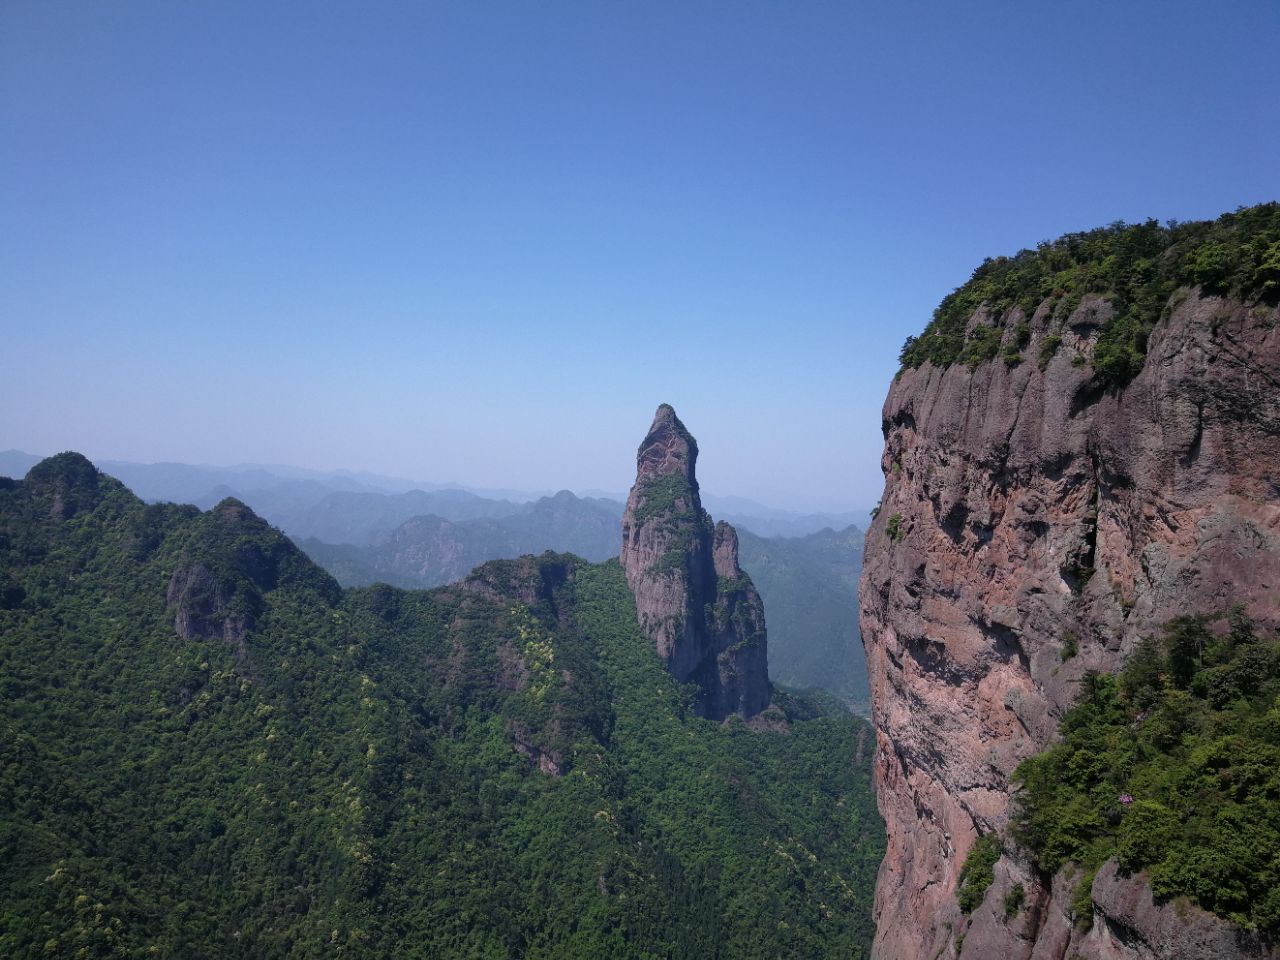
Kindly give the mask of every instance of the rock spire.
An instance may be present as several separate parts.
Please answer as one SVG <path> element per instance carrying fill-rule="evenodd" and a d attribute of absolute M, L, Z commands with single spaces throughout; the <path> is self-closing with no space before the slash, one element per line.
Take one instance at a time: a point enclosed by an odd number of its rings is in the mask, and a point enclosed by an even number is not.
<path fill-rule="evenodd" d="M 622 523 L 621 561 L 635 599 L 641 629 L 651 639 L 670 673 L 681 682 L 695 682 L 700 689 L 699 710 L 704 716 L 720 720 L 733 713 L 750 718 L 770 703 L 764 607 L 749 577 L 738 566 L 736 531 L 727 523 L 713 524 L 701 504 L 695 472 L 698 445 L 669 404 L 660 405 L 637 455 L 637 477 L 628 499 Z"/>

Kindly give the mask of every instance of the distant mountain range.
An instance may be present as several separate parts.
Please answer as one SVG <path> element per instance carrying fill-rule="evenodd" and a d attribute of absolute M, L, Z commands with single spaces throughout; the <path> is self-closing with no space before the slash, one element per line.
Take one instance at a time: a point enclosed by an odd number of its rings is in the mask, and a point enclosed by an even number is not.
<path fill-rule="evenodd" d="M 567 490 L 528 504 L 488 501 L 515 508 L 495 516 L 447 517 L 430 513 L 410 517 L 374 542 L 362 546 L 351 542 L 327 543 L 315 536 L 295 538 L 295 542 L 345 586 L 361 586 L 379 582 L 407 588 L 427 588 L 458 581 L 485 560 L 517 557 L 551 550 L 572 553 L 596 563 L 615 556 L 619 553 L 621 505 L 613 501 L 579 498 Z M 341 521 L 341 515 L 332 517 L 336 527 Z M 334 508 L 337 495 L 326 503 Z M 337 500 L 337 508 L 348 501 Z"/>
<path fill-rule="evenodd" d="M 151 502 L 191 503 L 206 509 L 231 495 L 247 504 L 258 514 L 294 537 L 318 539 L 328 543 L 372 544 L 411 517 L 432 514 L 452 521 L 514 515 L 525 505 L 551 496 L 555 492 L 473 488 L 450 483 L 440 484 L 354 471 L 320 471 L 281 465 L 242 464 L 226 467 L 171 463 L 146 464 L 114 460 L 96 460 L 94 465 L 125 483 L 138 497 Z M 829 527 L 837 531 L 852 524 L 864 529 L 871 523 L 869 510 L 838 513 L 788 511 L 736 496 L 719 496 L 703 492 L 703 502 L 712 515 L 763 536 L 804 536 Z M 0 476 L 21 478 L 43 458 L 23 451 L 0 451 Z M 603 503 L 612 501 L 620 518 L 626 494 L 585 491 L 581 499 Z M 363 494 L 360 498 L 340 497 L 330 499 L 335 494 Z"/>
<path fill-rule="evenodd" d="M 396 479 L 367 474 L 323 473 L 255 465 L 221 468 L 172 463 L 144 464 L 103 461 L 97 466 L 118 478 L 144 500 L 188 502 L 206 510 L 233 496 L 284 532 L 346 588 L 381 582 L 404 588 L 430 588 L 459 581 L 483 562 L 554 550 L 597 562 L 619 555 L 622 501 L 605 497 L 579 497 L 568 490 L 529 501 L 484 496 L 461 488 L 395 489 Z M 752 577 L 764 601 L 769 634 L 769 672 L 776 681 L 798 688 L 820 687 L 838 695 L 860 713 L 867 713 L 868 692 L 864 657 L 857 625 L 857 586 L 866 520 L 859 514 L 800 514 L 777 510 L 742 498 L 706 496 L 703 501 L 716 516 L 729 520 L 739 531 L 742 568 Z M 0 474 L 21 478 L 40 458 L 17 451 L 0 452 Z"/>

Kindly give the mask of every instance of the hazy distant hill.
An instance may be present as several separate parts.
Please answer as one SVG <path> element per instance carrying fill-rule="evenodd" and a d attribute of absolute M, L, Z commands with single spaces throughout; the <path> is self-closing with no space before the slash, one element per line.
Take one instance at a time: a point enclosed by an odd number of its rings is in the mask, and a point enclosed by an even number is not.
<path fill-rule="evenodd" d="M 411 517 L 430 514 L 453 520 L 506 516 L 518 511 L 514 508 L 551 494 L 547 491 L 487 489 L 417 481 L 359 471 L 324 471 L 280 465 L 243 464 L 225 467 L 172 463 L 140 463 L 103 459 L 94 465 L 120 480 L 144 501 L 191 503 L 207 509 L 229 495 L 242 500 L 258 514 L 295 537 L 312 537 L 328 543 L 369 544 Z M 763 536 L 805 536 L 828 527 L 838 530 L 853 524 L 865 529 L 871 519 L 868 512 L 803 512 L 772 507 L 738 496 L 720 496 L 702 492 L 705 507 L 717 517 Z M 22 451 L 0 451 L 0 475 L 21 479 L 42 458 Z M 581 499 L 615 503 L 620 518 L 626 493 L 588 490 L 581 494 Z M 351 499 L 333 494 L 357 494 Z"/>
<path fill-rule="evenodd" d="M 768 627 L 769 667 L 771 680 L 799 688 L 819 687 L 837 694 L 862 714 L 868 711 L 869 695 L 865 659 L 858 627 L 857 582 L 861 572 L 864 532 L 853 525 L 837 532 L 829 529 L 798 538 L 765 538 L 739 527 L 740 565 L 751 577 L 764 601 Z"/>
<path fill-rule="evenodd" d="M 316 538 L 295 538 L 302 548 L 347 587 L 383 582 L 402 587 L 430 587 L 458 580 L 483 561 L 552 551 L 572 553 L 596 562 L 619 554 L 621 505 L 613 501 L 579 498 L 567 490 L 526 505 L 506 504 L 514 510 L 504 515 L 455 520 L 435 515 L 417 516 L 407 520 L 375 544 L 365 546 L 325 543 Z"/>
<path fill-rule="evenodd" d="M 483 498 L 463 490 L 447 489 L 434 491 L 414 490 L 399 494 L 335 492 L 302 509 L 265 511 L 263 515 L 295 538 L 311 538 L 335 544 L 371 545 L 386 538 L 392 531 L 413 517 L 432 515 L 451 521 L 463 521 L 481 518 L 503 518 L 530 509 L 529 504 Z"/>

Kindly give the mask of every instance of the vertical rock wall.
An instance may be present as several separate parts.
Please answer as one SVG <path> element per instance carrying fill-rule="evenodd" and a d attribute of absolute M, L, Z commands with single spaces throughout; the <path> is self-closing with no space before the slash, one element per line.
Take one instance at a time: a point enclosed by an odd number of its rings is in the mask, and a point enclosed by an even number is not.
<path fill-rule="evenodd" d="M 878 796 L 888 829 L 888 851 L 877 882 L 875 955 L 886 960 L 950 957 L 1046 958 L 1263 956 L 1225 923 L 1192 908 L 1176 915 L 1152 903 L 1141 880 L 1101 871 L 1093 889 L 1095 928 L 1082 935 L 1067 921 L 1068 882 L 1040 883 L 1016 852 L 1001 859 L 986 905 L 966 920 L 955 905 L 956 876 L 976 835 L 1006 825 L 1010 775 L 1019 762 L 1049 744 L 1085 670 L 1115 671 L 1138 641 L 1174 615 L 1222 610 L 1239 601 L 1260 624 L 1280 619 L 1280 313 L 1183 290 L 1150 337 L 1145 367 L 1123 390 L 1100 387 L 1089 361 L 1098 329 L 1111 316 L 1108 303 L 1087 297 L 1064 324 L 1052 320 L 1047 306 L 1006 320 L 1003 349 L 1014 349 L 1015 327 L 1027 321 L 1032 336 L 1021 364 L 909 368 L 894 382 L 883 410 L 885 494 L 867 540 L 859 603 L 878 736 Z M 1018 881 L 1028 889 L 1028 906 L 1017 924 L 1005 923 L 990 906 Z M 994 322 L 980 309 L 969 327 Z"/>

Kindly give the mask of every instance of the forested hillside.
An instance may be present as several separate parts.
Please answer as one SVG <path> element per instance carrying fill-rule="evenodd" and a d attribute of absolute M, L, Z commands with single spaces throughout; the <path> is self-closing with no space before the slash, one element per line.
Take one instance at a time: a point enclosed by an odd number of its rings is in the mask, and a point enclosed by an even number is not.
<path fill-rule="evenodd" d="M 765 603 L 769 628 L 769 670 L 772 681 L 800 688 L 818 687 L 832 692 L 865 715 L 869 715 L 869 694 L 865 659 L 858 627 L 857 581 L 861 572 L 864 532 L 854 525 L 839 531 L 828 529 L 802 537 L 764 537 L 739 529 L 741 566 L 750 574 Z"/>
<path fill-rule="evenodd" d="M 37 465 L 24 482 L 0 481 L 0 955 L 7 957 L 843 957 L 859 956 L 871 939 L 870 894 L 884 839 L 867 784 L 873 738 L 861 721 L 782 695 L 754 725 L 701 721 L 640 633 L 621 568 L 555 555 L 489 563 L 458 586 L 417 592 L 381 586 L 345 591 L 282 536 L 233 499 L 211 510 L 143 503 L 76 454 L 64 454 Z"/>

